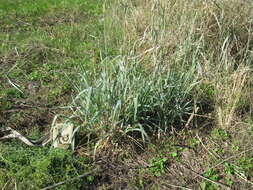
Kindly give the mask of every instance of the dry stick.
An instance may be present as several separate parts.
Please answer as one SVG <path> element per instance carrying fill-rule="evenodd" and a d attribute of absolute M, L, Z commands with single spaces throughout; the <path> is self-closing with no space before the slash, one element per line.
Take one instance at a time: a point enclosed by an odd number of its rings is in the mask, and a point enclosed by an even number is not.
<path fill-rule="evenodd" d="M 10 131 L 10 134 L 6 135 L 2 137 L 0 137 L 0 140 L 8 139 L 13 138 L 17 138 L 27 145 L 30 146 L 37 146 L 41 145 L 44 146 L 51 141 L 50 135 L 49 133 L 44 136 L 38 140 L 31 140 L 28 138 L 22 135 L 17 131 L 9 127 L 7 127 L 3 129 L 0 129 L 0 132 L 4 132 L 3 133 L 7 131 Z"/>
<path fill-rule="evenodd" d="M 253 150 L 253 146 L 252 148 L 248 149 L 237 154 L 227 158 L 223 160 L 214 166 L 213 166 L 210 168 L 208 169 L 212 169 L 215 168 L 224 163 L 231 159 L 235 158 L 245 153 Z"/>
<path fill-rule="evenodd" d="M 237 172 L 235 172 L 236 175 L 248 183 L 252 185 L 253 185 L 253 182 L 252 182 L 248 180 L 239 173 Z"/>
<path fill-rule="evenodd" d="M 23 94 L 25 93 L 23 91 L 19 89 L 19 85 L 16 84 L 10 80 L 8 76 L 6 76 L 7 79 L 10 84 L 16 89 Z"/>
<path fill-rule="evenodd" d="M 6 131 L 10 131 L 12 132 L 8 135 L 0 138 L 0 140 L 4 139 L 13 138 L 17 138 L 21 140 L 23 142 L 29 146 L 36 146 L 32 143 L 25 137 L 15 130 L 9 127 L 6 127 L 3 131 L 3 132 Z M 1 129 L 0 132 L 2 131 Z"/>
<path fill-rule="evenodd" d="M 198 112 L 199 108 L 200 107 L 196 107 L 196 109 L 194 109 L 189 118 L 185 126 L 187 128 L 188 128 L 196 113 Z"/>
<path fill-rule="evenodd" d="M 8 180 L 2 188 L 2 190 L 4 190 L 8 183 Z"/>
<path fill-rule="evenodd" d="M 199 136 L 197 132 L 196 136 L 200 142 L 201 144 L 208 153 L 216 159 L 218 159 L 216 158 L 220 156 L 216 154 L 215 154 L 208 149 L 204 144 L 200 137 Z"/>
<path fill-rule="evenodd" d="M 168 188 L 168 186 L 182 189 L 187 190 L 193 190 L 193 189 L 181 186 L 177 185 L 172 185 L 174 184 L 165 183 L 167 184 L 161 184 L 164 186 L 167 188 Z"/>
<path fill-rule="evenodd" d="M 228 161 L 241 155 L 245 153 L 253 150 L 253 146 L 252 148 L 248 149 L 237 154 L 229 157 L 223 160 L 217 164 L 207 169 L 213 169 Z M 207 148 L 203 145 L 202 140 L 201 142 L 202 144 L 206 150 L 210 153 L 212 152 L 209 152 Z M 197 138 L 200 140 L 201 140 L 199 136 L 197 134 Z M 202 175 L 207 171 L 205 171 L 200 174 Z M 211 154 L 211 155 L 215 156 L 212 154 Z"/>
<path fill-rule="evenodd" d="M 17 187 L 17 183 L 15 179 L 15 190 L 19 189 Z"/>
<path fill-rule="evenodd" d="M 197 107 L 196 102 L 196 100 L 194 100 L 194 107 L 192 113 L 191 113 L 189 118 L 186 124 L 185 123 L 185 128 L 188 128 L 189 126 L 189 125 L 193 119 L 195 115 L 198 111 L 199 107 Z"/>
<path fill-rule="evenodd" d="M 231 190 L 231 187 L 225 184 L 218 182 L 212 180 L 200 174 L 184 165 L 182 165 L 184 168 L 190 171 L 199 177 L 208 181 L 215 184 L 223 187 L 229 190 Z"/>
<path fill-rule="evenodd" d="M 80 178 L 85 177 L 89 175 L 94 174 L 96 172 L 101 172 L 102 170 L 98 168 L 94 169 L 94 170 L 83 174 L 70 179 L 68 179 L 66 180 L 55 184 L 41 189 L 39 190 L 47 190 L 55 188 L 68 182 L 70 182 Z"/>

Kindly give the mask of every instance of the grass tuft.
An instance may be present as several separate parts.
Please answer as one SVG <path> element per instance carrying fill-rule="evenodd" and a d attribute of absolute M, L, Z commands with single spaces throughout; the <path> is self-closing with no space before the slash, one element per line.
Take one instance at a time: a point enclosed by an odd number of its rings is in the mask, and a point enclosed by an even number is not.
<path fill-rule="evenodd" d="M 105 60 L 101 65 L 101 71 L 97 74 L 87 72 L 83 74 L 77 89 L 79 93 L 74 100 L 74 105 L 77 109 L 80 118 L 87 124 L 89 129 L 94 132 L 98 131 L 102 134 L 109 133 L 120 130 L 125 132 L 136 131 L 141 132 L 143 140 L 148 137 L 147 134 L 153 133 L 158 131 L 165 132 L 173 128 L 181 128 L 184 124 L 186 119 L 186 114 L 192 111 L 193 106 L 192 93 L 196 80 L 194 76 L 194 65 L 188 72 L 182 73 L 164 66 L 158 67 L 151 72 L 147 72 L 144 67 L 133 60 L 123 57 L 119 57 L 113 60 Z"/>

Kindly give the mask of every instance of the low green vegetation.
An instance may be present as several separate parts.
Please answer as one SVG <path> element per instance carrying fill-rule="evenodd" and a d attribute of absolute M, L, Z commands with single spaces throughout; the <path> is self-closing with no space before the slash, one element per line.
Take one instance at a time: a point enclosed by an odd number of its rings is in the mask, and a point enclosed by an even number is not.
<path fill-rule="evenodd" d="M 66 1 L 13 1 L 0 1 L 0 120 L 0 127 L 11 127 L 32 138 L 37 139 L 45 134 L 50 128 L 50 124 L 55 114 L 66 112 L 58 107 L 69 105 L 73 91 L 72 83 L 76 76 L 80 65 L 94 64 L 87 61 L 95 52 L 97 44 L 96 40 L 89 35 L 102 32 L 98 19 L 102 11 L 102 4 L 98 1 L 80 1 L 76 0 Z M 61 181 L 73 178 L 83 173 L 89 172 L 92 168 L 85 156 L 81 157 L 65 151 L 52 149 L 48 147 L 42 148 L 27 147 L 19 142 L 14 141 L 10 143 L 1 142 L 0 153 L 0 189 L 41 189 Z M 57 188 L 58 189 L 78 189 L 85 188 L 90 185 L 91 177 L 87 179 L 81 178 L 68 183 Z M 96 31 L 92 30 L 96 27 Z"/>
<path fill-rule="evenodd" d="M 109 0 L 105 1 L 93 0 L 62 0 L 36 1 L 0 0 L 0 127 L 10 127 L 35 140 L 50 131 L 51 125 L 56 115 L 60 115 L 59 120 L 74 122 L 76 139 L 74 152 L 42 147 L 28 147 L 15 140 L 0 141 L 0 188 L 5 189 L 41 189 L 65 180 L 56 189 L 174 189 L 180 188 L 212 190 L 217 189 L 253 189 L 252 112 L 253 108 L 252 95 L 253 32 L 253 5 L 251 1 L 233 0 L 210 1 L 142 0 L 129 1 L 125 0 Z M 98 165 L 103 171 L 73 180 L 77 176 L 93 170 Z"/>
<path fill-rule="evenodd" d="M 71 152 L 56 149 L 42 148 L 33 148 L 31 149 L 17 144 L 13 144 L 8 146 L 4 145 L 1 145 L 1 151 L 0 164 L 1 168 L 0 182 L 0 186 L 9 189 L 15 189 L 15 186 L 21 189 L 40 189 L 48 186 L 58 181 L 63 181 L 67 179 L 72 178 L 83 173 L 87 172 L 92 169 L 88 164 L 87 159 L 84 157 L 73 156 Z M 76 189 L 85 188 L 85 182 L 88 186 L 88 180 L 77 179 L 72 182 L 62 186 L 57 189 Z"/>
<path fill-rule="evenodd" d="M 165 173 L 165 167 L 166 161 L 169 159 L 165 158 L 155 158 L 151 160 L 149 171 L 154 175 L 158 177 Z"/>

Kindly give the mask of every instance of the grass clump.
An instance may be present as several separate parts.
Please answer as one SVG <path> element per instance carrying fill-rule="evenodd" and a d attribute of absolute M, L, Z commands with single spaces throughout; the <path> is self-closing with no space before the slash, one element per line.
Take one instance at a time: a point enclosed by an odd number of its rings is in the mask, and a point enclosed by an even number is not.
<path fill-rule="evenodd" d="M 165 132 L 171 129 L 172 127 L 179 128 L 183 126 L 186 118 L 186 114 L 192 111 L 193 104 L 192 95 L 192 91 L 194 87 L 194 66 L 187 73 L 182 73 L 164 66 L 158 67 L 152 71 L 148 71 L 139 64 L 134 61 L 119 57 L 114 60 L 105 60 L 101 67 L 99 74 L 87 73 L 83 74 L 79 86 L 76 87 L 79 93 L 74 100 L 75 105 L 77 108 L 77 112 L 82 120 L 88 124 L 90 130 L 97 133 L 101 132 L 103 134 L 119 130 L 126 132 L 135 131 L 141 132 L 143 139 L 148 137 L 148 132 L 155 132 L 159 131 Z"/>

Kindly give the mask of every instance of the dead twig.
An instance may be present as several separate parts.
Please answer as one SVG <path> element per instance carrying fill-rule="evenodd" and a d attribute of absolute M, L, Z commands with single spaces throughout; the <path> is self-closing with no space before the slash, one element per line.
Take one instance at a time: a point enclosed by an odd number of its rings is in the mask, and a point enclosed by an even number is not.
<path fill-rule="evenodd" d="M 252 185 L 253 187 L 253 182 L 249 181 L 248 179 L 238 172 L 235 172 L 235 174 L 246 182 Z"/>
<path fill-rule="evenodd" d="M 195 115 L 196 117 L 195 112 L 196 114 L 199 109 L 199 107 L 197 107 L 196 110 L 193 111 L 188 120 L 185 126 L 187 128 L 188 128 L 190 124 L 194 117 Z"/>
<path fill-rule="evenodd" d="M 44 146 L 48 143 L 49 143 L 51 139 L 49 135 L 47 133 L 45 136 L 38 140 L 31 140 L 28 138 L 22 135 L 17 131 L 9 127 L 5 127 L 5 128 L 0 129 L 0 133 L 4 134 L 2 135 L 4 136 L 0 137 L 0 140 L 10 139 L 13 138 L 17 138 L 27 145 L 30 146 L 37 146 L 41 145 Z M 7 135 L 4 135 L 5 134 Z"/>
<path fill-rule="evenodd" d="M 7 181 L 4 185 L 1 190 L 4 190 L 7 185 L 9 182 Z"/>
<path fill-rule="evenodd" d="M 221 183 L 216 181 L 214 181 L 206 177 L 201 174 L 200 174 L 197 172 L 193 170 L 184 164 L 182 164 L 183 167 L 193 173 L 197 176 L 212 183 L 220 186 L 226 189 L 231 190 L 231 187 L 226 184 Z"/>
<path fill-rule="evenodd" d="M 193 189 L 181 186 L 167 183 L 166 184 L 162 184 L 163 187 L 164 185 L 167 189 L 171 189 L 169 188 L 173 187 L 185 190 L 193 190 Z"/>
<path fill-rule="evenodd" d="M 202 140 L 197 133 L 196 136 L 201 144 L 208 153 L 216 159 L 220 158 L 221 157 L 217 154 L 209 150 L 204 144 Z"/>
<path fill-rule="evenodd" d="M 6 77 L 10 85 L 12 86 L 21 93 L 24 94 L 24 93 L 21 89 L 20 91 L 20 86 L 17 84 L 16 84 L 10 80 L 10 79 L 6 74 Z"/>
<path fill-rule="evenodd" d="M 215 168 L 228 161 L 241 155 L 247 152 L 249 152 L 253 150 L 253 146 L 252 148 L 246 150 L 234 155 L 227 158 L 223 160 L 217 164 L 213 166 L 210 168 L 208 169 L 212 169 Z"/>
<path fill-rule="evenodd" d="M 199 108 L 198 106 L 197 108 L 196 101 L 194 101 L 194 108 L 186 124 L 185 123 L 185 128 L 188 128 L 196 113 L 198 112 Z"/>
<path fill-rule="evenodd" d="M 29 140 L 25 137 L 15 130 L 9 127 L 7 127 L 3 129 L 2 128 L 1 132 L 7 132 L 11 133 L 7 135 L 0 138 L 0 140 L 12 138 L 17 138 L 21 140 L 21 141 L 29 146 L 35 146 L 34 144 L 29 141 L 31 140 Z"/>

